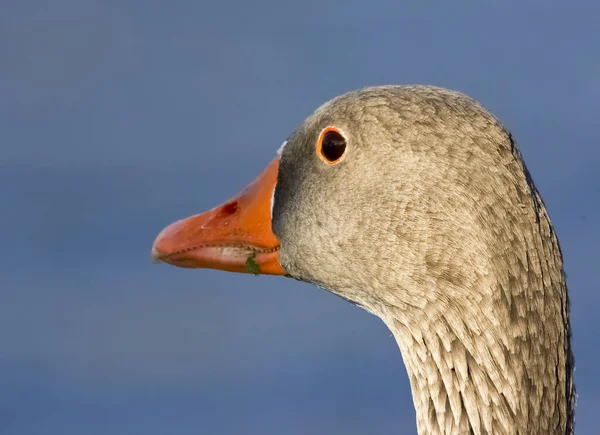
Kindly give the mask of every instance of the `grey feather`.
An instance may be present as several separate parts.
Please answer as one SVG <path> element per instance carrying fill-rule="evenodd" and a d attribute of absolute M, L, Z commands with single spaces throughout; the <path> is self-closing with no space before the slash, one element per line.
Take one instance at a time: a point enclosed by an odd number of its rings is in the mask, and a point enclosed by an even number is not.
<path fill-rule="evenodd" d="M 564 434 L 573 432 L 575 393 L 572 375 L 574 363 L 570 341 L 569 303 L 560 247 L 545 207 L 511 135 L 498 120 L 476 102 L 460 93 L 424 86 L 391 86 L 370 88 L 343 95 L 323 105 L 291 135 L 282 154 L 273 210 L 273 229 L 281 244 L 280 263 L 292 277 L 320 285 L 380 317 L 396 336 L 410 380 L 420 434 Z M 315 153 L 316 138 L 325 126 L 337 126 L 349 138 L 345 158 L 335 166 L 325 164 Z"/>

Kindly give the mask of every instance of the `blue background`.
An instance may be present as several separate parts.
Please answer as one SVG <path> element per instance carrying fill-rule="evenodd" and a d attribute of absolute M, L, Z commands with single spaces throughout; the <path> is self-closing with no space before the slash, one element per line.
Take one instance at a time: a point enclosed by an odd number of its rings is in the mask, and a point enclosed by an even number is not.
<path fill-rule="evenodd" d="M 600 4 L 596 1 L 409 2 L 307 1 L 285 4 L 281 2 L 118 1 L 58 0 L 51 2 L 2 0 L 0 19 L 0 433 L 4 434 L 373 434 L 414 433 L 415 423 L 408 381 L 396 343 L 380 320 L 328 293 L 293 280 L 182 269 L 150 264 L 150 246 L 157 233 L 168 223 L 215 206 L 242 189 L 270 162 L 282 141 L 317 106 L 340 93 L 374 84 L 433 84 L 467 92 L 500 117 L 513 132 L 546 203 L 561 240 L 571 296 L 578 398 L 577 429 L 580 434 L 600 433 L 599 321 L 600 167 Z"/>

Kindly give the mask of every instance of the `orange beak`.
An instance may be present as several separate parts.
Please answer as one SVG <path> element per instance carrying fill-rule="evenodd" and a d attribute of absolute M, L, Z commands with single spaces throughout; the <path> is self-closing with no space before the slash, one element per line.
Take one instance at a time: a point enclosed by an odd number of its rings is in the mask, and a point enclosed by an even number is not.
<path fill-rule="evenodd" d="M 180 267 L 217 269 L 233 272 L 278 275 L 285 275 L 278 258 L 279 243 L 271 228 L 271 203 L 277 179 L 279 156 L 268 166 L 258 178 L 236 197 L 222 205 L 204 213 L 181 220 L 166 227 L 157 237 L 152 247 L 152 257 L 154 261 L 167 263 Z"/>

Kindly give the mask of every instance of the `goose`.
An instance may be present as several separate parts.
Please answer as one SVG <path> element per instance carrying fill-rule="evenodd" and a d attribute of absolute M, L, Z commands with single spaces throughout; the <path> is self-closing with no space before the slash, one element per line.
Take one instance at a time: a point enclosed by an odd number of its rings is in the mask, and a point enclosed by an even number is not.
<path fill-rule="evenodd" d="M 525 165 L 513 136 L 495 116 L 465 94 L 433 86 L 371 86 L 341 95 L 322 105 L 289 136 L 265 171 L 241 193 L 217 208 L 170 224 L 157 237 L 152 248 L 153 260 L 187 268 L 209 268 L 235 272 L 285 276 L 317 285 L 379 317 L 390 330 L 399 347 L 409 378 L 419 434 L 573 434 L 575 397 L 569 302 L 560 246 L 544 204 Z"/>

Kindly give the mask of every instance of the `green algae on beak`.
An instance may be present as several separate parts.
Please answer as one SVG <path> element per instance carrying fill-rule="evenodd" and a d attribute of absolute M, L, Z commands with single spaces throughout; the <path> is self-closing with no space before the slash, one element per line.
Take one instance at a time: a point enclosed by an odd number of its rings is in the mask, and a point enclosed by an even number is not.
<path fill-rule="evenodd" d="M 259 267 L 255 261 L 256 253 L 251 253 L 248 257 L 245 264 L 248 272 L 258 276 L 260 273 Z"/>

